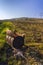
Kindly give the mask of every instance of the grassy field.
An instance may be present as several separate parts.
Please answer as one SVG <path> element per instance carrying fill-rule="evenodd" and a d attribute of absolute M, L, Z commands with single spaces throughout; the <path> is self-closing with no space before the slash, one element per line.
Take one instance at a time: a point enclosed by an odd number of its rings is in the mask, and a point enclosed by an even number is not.
<path fill-rule="evenodd" d="M 7 55 L 6 57 L 7 53 L 6 52 L 8 48 L 12 49 L 8 46 L 10 45 L 7 45 L 5 38 L 6 37 L 6 33 L 5 33 L 7 29 L 13 30 L 11 31 L 17 30 L 17 32 L 21 33 L 25 33 L 25 43 L 24 44 L 29 47 L 26 51 L 25 54 L 26 52 L 26 57 L 28 57 L 28 65 L 31 65 L 29 64 L 34 65 L 38 63 L 38 65 L 43 65 L 43 19 L 36 19 L 32 18 L 34 19 L 30 18 L 20 18 L 18 19 L 4 20 L 1 21 L 0 19 L 0 63 L 1 63 L 5 62 L 9 64 L 7 65 L 26 65 L 26 63 L 25 62 L 21 60 L 21 57 L 18 61 L 18 63 L 16 59 L 17 58 L 12 57 L 12 52 L 13 54 L 12 50 L 10 51 L 9 49 L 9 53 L 8 56 L 9 55 L 11 56 L 7 58 Z M 9 59 L 9 60 L 8 61 L 8 59 Z M 30 60 L 29 61 L 29 59 L 30 59 Z M 6 61 L 7 61 L 8 62 L 6 62 Z M 25 64 L 22 64 L 23 63 Z M 2 65 L 3 65 L 3 64 L 2 63 Z"/>

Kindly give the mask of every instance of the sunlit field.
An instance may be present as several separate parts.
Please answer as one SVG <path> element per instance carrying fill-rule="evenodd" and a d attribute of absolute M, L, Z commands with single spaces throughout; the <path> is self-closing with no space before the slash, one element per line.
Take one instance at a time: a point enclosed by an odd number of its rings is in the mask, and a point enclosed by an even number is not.
<path fill-rule="evenodd" d="M 28 18 L 12 19 L 12 20 L 2 20 L 0 21 L 0 63 L 7 63 L 8 65 L 43 65 L 43 19 L 31 19 L 32 18 L 28 19 Z M 26 49 L 24 56 L 26 56 L 27 59 L 27 61 L 24 60 L 20 58 L 17 60 L 16 57 L 13 56 L 13 53 L 11 47 L 6 43 L 6 30 L 10 29 L 11 30 L 14 31 L 14 30 L 17 30 L 17 32 L 19 32 L 19 33 L 25 33 L 25 42 L 24 45 L 28 46 L 28 49 Z M 8 57 L 7 57 L 7 54 L 8 54 Z M 9 51 L 8 50 L 9 50 Z M 8 51 L 8 52 L 7 51 Z M 3 65 L 3 64 L 2 65 Z"/>

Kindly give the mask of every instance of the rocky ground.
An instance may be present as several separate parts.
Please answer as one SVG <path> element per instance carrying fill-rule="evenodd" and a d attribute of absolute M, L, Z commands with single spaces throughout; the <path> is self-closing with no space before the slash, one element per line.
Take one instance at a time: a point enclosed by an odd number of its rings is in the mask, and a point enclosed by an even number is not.
<path fill-rule="evenodd" d="M 43 55 L 42 55 L 38 52 L 38 50 L 36 51 L 36 48 L 35 47 L 31 47 L 32 46 L 28 47 L 28 49 L 26 49 L 26 51 L 24 52 L 24 55 L 26 57 L 27 60 L 24 59 L 19 57 L 18 59 L 17 57 L 14 57 L 14 53 L 12 51 L 14 50 L 9 46 L 8 45 L 5 45 L 4 48 L 0 50 L 0 60 L 1 62 L 0 62 L 0 65 L 43 65 Z M 6 54 L 3 54 L 6 53 Z M 3 57 L 3 56 L 5 56 Z M 4 58 L 4 59 L 3 59 Z"/>

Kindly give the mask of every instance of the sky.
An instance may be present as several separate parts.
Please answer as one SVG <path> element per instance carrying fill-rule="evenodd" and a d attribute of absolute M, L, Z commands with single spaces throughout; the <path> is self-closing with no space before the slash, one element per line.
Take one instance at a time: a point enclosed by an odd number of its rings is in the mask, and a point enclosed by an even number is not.
<path fill-rule="evenodd" d="M 5 19 L 18 18 L 23 17 L 36 18 L 41 18 L 39 17 L 43 18 L 43 0 L 0 0 L 0 19 Z"/>

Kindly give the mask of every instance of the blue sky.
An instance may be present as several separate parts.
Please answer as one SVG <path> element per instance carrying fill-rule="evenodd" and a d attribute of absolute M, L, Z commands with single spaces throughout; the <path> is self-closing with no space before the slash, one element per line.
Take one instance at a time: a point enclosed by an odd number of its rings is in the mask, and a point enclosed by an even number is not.
<path fill-rule="evenodd" d="M 37 18 L 42 17 L 39 15 L 43 15 L 43 0 L 0 0 L 0 19 L 6 19 L 13 18 L 26 17 Z"/>

